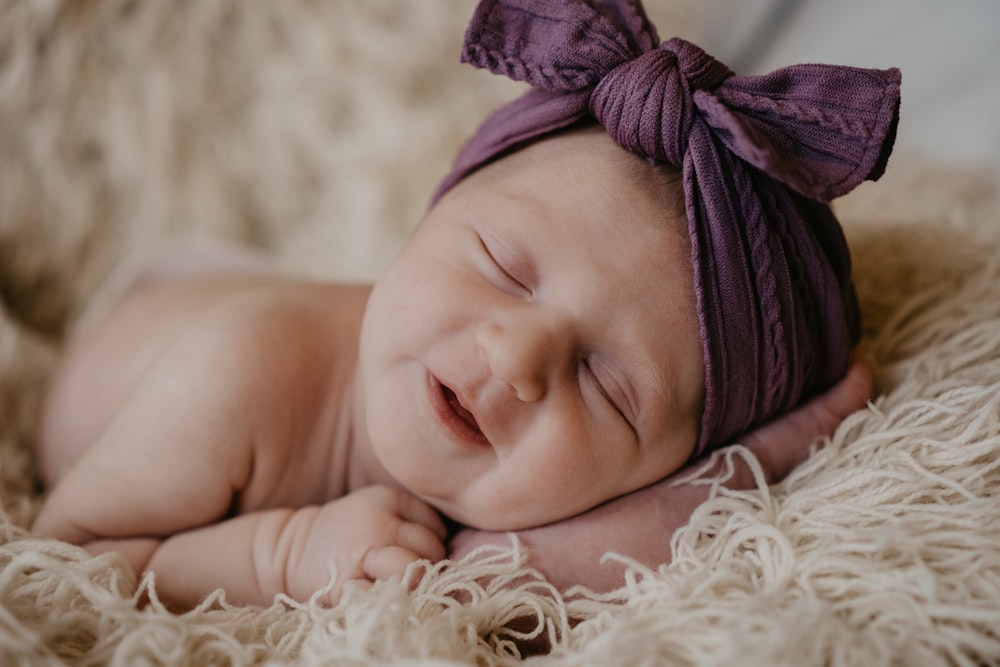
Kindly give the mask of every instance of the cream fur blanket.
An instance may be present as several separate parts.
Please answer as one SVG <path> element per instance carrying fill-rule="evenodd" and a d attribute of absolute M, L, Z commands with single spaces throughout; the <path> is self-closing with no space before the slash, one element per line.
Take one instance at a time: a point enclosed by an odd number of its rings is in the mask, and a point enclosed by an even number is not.
<path fill-rule="evenodd" d="M 402 2 L 201 0 L 181 3 L 120 0 L 1 0 L 0 19 L 0 664 L 116 664 L 497 665 L 515 662 L 504 622 L 517 615 L 536 615 L 556 640 L 554 651 L 536 662 L 548 665 L 1000 665 L 1000 213 L 993 181 L 974 171 L 920 167 L 898 153 L 883 184 L 867 187 L 840 205 L 856 256 L 857 283 L 868 323 L 863 348 L 876 373 L 877 395 L 869 407 L 845 421 L 830 444 L 779 486 L 722 493 L 701 508 L 675 540 L 672 563 L 655 571 L 633 568 L 614 601 L 561 597 L 536 578 L 517 588 L 503 587 L 519 573 L 516 552 L 497 553 L 483 564 L 439 564 L 412 591 L 391 582 L 347 598 L 334 610 L 280 602 L 267 609 L 229 607 L 221 600 L 179 617 L 158 606 L 153 580 L 139 581 L 113 557 L 92 558 L 67 544 L 34 539 L 25 531 L 40 500 L 33 457 L 34 419 L 61 341 L 100 282 L 125 261 L 180 233 L 225 236 L 269 248 L 285 263 L 317 276 L 366 280 L 378 274 L 417 219 L 458 143 L 485 113 L 519 88 L 455 64 L 471 1 Z M 652 11 L 658 23 L 684 26 L 692 17 L 680 5 Z"/>

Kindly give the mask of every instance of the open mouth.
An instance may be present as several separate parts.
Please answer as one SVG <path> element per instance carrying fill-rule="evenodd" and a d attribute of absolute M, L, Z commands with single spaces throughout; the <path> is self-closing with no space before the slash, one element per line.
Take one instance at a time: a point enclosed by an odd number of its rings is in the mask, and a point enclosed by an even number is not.
<path fill-rule="evenodd" d="M 482 432 L 473 414 L 463 405 L 454 391 L 431 375 L 432 393 L 436 410 L 444 423 L 461 439 L 481 445 L 489 445 L 488 440 Z"/>
<path fill-rule="evenodd" d="M 442 389 L 445 396 L 451 407 L 460 419 L 468 425 L 470 429 L 474 430 L 481 435 L 481 431 L 472 413 L 463 406 L 454 392 L 446 386 L 442 384 Z"/>

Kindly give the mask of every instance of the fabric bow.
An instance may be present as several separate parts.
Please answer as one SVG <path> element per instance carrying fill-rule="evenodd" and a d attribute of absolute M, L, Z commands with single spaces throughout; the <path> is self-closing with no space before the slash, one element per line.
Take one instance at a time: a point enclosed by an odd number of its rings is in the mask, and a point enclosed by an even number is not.
<path fill-rule="evenodd" d="M 763 76 L 740 76 L 696 46 L 677 37 L 661 44 L 638 0 L 483 0 L 477 7 L 464 41 L 462 60 L 531 85 L 534 89 L 491 115 L 461 151 L 434 199 L 471 171 L 535 139 L 578 123 L 596 119 L 619 145 L 650 160 L 682 169 L 706 371 L 706 397 L 697 452 L 722 442 L 789 408 L 844 375 L 860 328 L 846 243 L 839 225 L 825 202 L 848 192 L 865 180 L 881 177 L 890 154 L 898 121 L 900 73 L 897 69 L 877 70 L 814 64 L 787 67 Z"/>

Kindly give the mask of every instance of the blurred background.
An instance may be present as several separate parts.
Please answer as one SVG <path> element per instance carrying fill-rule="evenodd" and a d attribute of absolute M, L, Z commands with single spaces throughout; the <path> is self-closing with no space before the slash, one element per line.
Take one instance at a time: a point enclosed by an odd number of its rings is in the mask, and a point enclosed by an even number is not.
<path fill-rule="evenodd" d="M 1000 3 L 995 0 L 801 0 L 704 0 L 687 4 L 703 34 L 705 48 L 740 73 L 759 73 L 797 62 L 820 62 L 882 68 L 896 66 L 903 72 L 901 121 L 897 146 L 937 159 L 963 163 L 979 163 L 1000 170 Z M 664 37 L 668 27 L 660 27 Z"/>

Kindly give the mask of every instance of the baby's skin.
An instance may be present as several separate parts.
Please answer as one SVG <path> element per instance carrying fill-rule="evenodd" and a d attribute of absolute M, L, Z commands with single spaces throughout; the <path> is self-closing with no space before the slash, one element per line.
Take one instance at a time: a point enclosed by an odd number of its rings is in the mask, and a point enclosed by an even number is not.
<path fill-rule="evenodd" d="M 337 574 L 329 602 L 336 599 L 344 584 L 399 576 L 413 560 L 444 558 L 448 534 L 442 514 L 467 527 L 453 544 L 458 553 L 499 537 L 495 531 L 522 530 L 546 572 L 601 522 L 623 525 L 621 510 L 639 521 L 673 512 L 682 524 L 702 490 L 686 495 L 661 482 L 689 461 L 696 439 L 704 382 L 683 206 L 663 194 L 664 176 L 617 146 L 600 131 L 581 131 L 545 140 L 484 168 L 455 187 L 427 214 L 398 258 L 374 286 L 303 281 L 279 272 L 260 260 L 224 253 L 169 255 L 150 264 L 122 298 L 72 343 L 52 385 L 41 428 L 40 461 L 50 493 L 32 529 L 83 546 L 92 552 L 119 551 L 136 571 L 153 570 L 161 598 L 179 607 L 190 607 L 221 586 L 230 601 L 267 604 L 280 592 L 304 601 Z M 762 431 L 764 443 L 797 443 L 797 447 L 758 446 L 766 469 L 778 477 L 805 456 L 812 438 L 828 433 L 863 400 L 871 384 L 856 372 L 849 386 Z M 664 559 L 664 541 L 638 540 L 643 557 Z M 589 583 L 597 578 L 569 566 L 564 583 Z"/>

